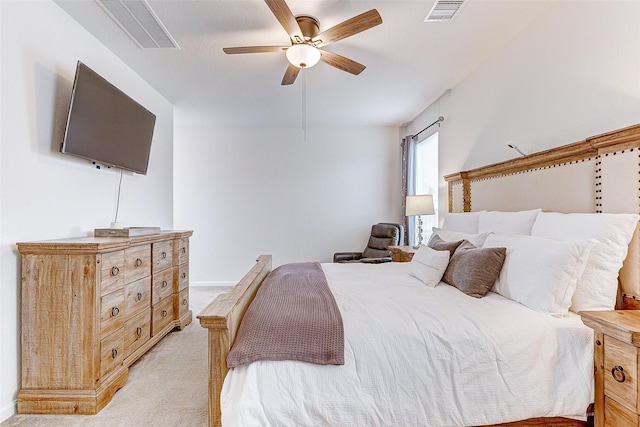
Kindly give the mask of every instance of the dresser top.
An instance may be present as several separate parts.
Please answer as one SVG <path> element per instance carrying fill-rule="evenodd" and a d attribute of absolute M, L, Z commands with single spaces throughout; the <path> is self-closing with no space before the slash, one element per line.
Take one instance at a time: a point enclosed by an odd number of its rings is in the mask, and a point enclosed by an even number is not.
<path fill-rule="evenodd" d="M 190 230 L 162 230 L 159 234 L 129 237 L 95 237 L 91 236 L 72 238 L 67 238 L 28 242 L 21 242 L 17 243 L 18 249 L 21 254 L 38 253 L 65 252 L 63 253 L 76 252 L 80 253 L 87 252 L 106 252 L 121 249 L 125 249 L 128 247 L 148 243 L 152 243 L 172 239 L 177 239 L 190 237 L 194 232 Z"/>

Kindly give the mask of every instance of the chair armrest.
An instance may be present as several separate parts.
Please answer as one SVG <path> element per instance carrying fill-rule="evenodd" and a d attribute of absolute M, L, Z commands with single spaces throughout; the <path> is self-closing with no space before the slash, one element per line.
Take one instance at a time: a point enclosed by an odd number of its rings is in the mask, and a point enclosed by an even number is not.
<path fill-rule="evenodd" d="M 362 252 L 337 252 L 339 253 L 334 253 L 333 258 L 333 262 L 342 262 L 358 260 L 362 257 Z"/>
<path fill-rule="evenodd" d="M 361 257 L 360 262 L 365 263 L 378 264 L 383 263 L 392 262 L 392 258 L 390 257 L 385 257 L 383 258 L 362 258 Z"/>

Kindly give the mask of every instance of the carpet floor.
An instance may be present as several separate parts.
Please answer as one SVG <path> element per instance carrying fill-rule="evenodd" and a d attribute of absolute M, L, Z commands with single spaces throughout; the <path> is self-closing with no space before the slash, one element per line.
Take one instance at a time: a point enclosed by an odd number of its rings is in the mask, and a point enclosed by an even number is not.
<path fill-rule="evenodd" d="M 190 306 L 193 313 L 193 322 L 181 331 L 173 331 L 166 336 L 130 367 L 128 380 L 124 387 L 117 391 L 108 405 L 96 415 L 16 415 L 1 423 L 2 427 L 30 426 L 39 427 L 93 426 L 97 427 L 134 426 L 201 427 L 207 425 L 207 331 L 199 325 L 196 315 L 221 292 L 225 292 L 231 288 L 213 287 L 190 287 Z"/>

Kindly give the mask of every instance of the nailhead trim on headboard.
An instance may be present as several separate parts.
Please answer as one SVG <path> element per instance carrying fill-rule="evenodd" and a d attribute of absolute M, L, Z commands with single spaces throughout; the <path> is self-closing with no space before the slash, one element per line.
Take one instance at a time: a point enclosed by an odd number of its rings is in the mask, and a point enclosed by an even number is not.
<path fill-rule="evenodd" d="M 602 174 L 601 176 L 602 168 L 602 162 L 601 157 L 599 154 L 596 158 L 595 181 L 595 213 L 602 213 Z"/>

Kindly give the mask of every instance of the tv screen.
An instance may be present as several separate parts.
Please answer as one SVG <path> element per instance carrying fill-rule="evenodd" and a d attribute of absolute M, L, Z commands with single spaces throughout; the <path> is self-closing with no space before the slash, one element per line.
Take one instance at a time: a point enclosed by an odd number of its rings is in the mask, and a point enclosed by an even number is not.
<path fill-rule="evenodd" d="M 78 61 L 64 139 L 61 149 L 62 153 L 78 156 L 105 165 L 120 168 L 146 175 L 156 116 L 85 65 Z"/>

